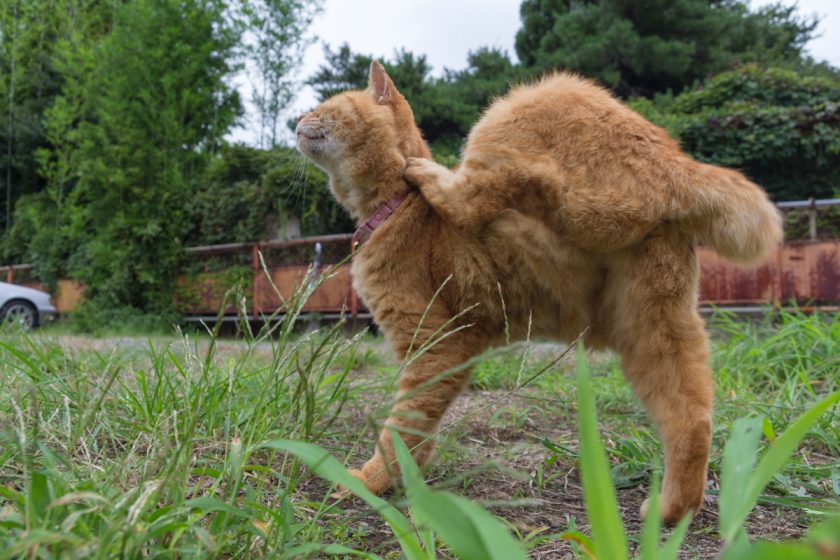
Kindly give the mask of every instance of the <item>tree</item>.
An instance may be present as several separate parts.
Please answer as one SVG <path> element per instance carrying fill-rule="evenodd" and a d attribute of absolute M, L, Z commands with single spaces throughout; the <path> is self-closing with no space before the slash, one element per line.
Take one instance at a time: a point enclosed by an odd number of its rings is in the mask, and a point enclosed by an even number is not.
<path fill-rule="evenodd" d="M 310 20 L 315 0 L 240 0 L 232 4 L 221 0 L 133 0 L 115 3 L 93 3 L 76 0 L 33 1 L 45 15 L 52 9 L 59 14 L 42 28 L 46 66 L 55 78 L 54 92 L 32 113 L 39 126 L 39 139 L 32 157 L 40 184 L 15 204 L 16 222 L 3 239 L 5 256 L 34 261 L 42 280 L 50 282 L 67 275 L 87 283 L 86 297 L 96 305 L 158 311 L 171 307 L 171 287 L 180 265 L 184 239 L 193 232 L 194 200 L 202 197 L 207 170 L 225 145 L 224 137 L 242 113 L 242 106 L 231 80 L 248 61 L 259 71 L 264 103 L 261 107 L 266 143 L 276 143 L 276 123 L 285 103 L 302 30 Z M 16 97 L 18 107 L 30 102 L 34 94 L 29 90 Z M 214 199 L 216 207 L 228 201 Z M 286 57 L 269 63 L 274 55 Z"/>
<path fill-rule="evenodd" d="M 522 27 L 516 35 L 516 51 L 523 65 L 534 72 L 544 72 L 556 68 L 572 70 L 597 79 L 623 96 L 648 96 L 669 90 L 678 92 L 737 63 L 756 62 L 767 64 L 803 60 L 803 47 L 813 35 L 818 22 L 816 18 L 797 16 L 796 7 L 773 4 L 750 13 L 747 3 L 737 0 L 524 0 L 520 8 Z"/>
<path fill-rule="evenodd" d="M 242 51 L 249 63 L 245 67 L 250 70 L 254 88 L 253 101 L 259 113 L 259 145 L 265 148 L 273 148 L 278 144 L 280 129 L 283 125 L 280 116 L 293 100 L 295 83 L 293 71 L 300 63 L 305 48 L 310 43 L 303 39 L 306 30 L 320 9 L 321 0 L 242 0 L 231 5 L 231 16 L 242 26 Z"/>
<path fill-rule="evenodd" d="M 55 38 L 69 17 L 63 2 L 29 2 L 18 0 L 0 0 L 0 97 L 3 109 L 0 113 L 0 179 L 3 185 L 2 208 L 0 212 L 0 227 L 7 232 L 12 224 L 12 214 L 15 203 L 21 195 L 39 191 L 45 182 L 38 174 L 38 166 L 35 160 L 35 152 L 46 144 L 41 116 L 60 90 L 61 80 L 52 64 L 55 45 Z"/>
<path fill-rule="evenodd" d="M 15 102 L 15 133 L 8 135 L 15 150 L 6 170 L 13 176 L 11 206 L 14 211 L 7 221 L 11 228 L 6 230 L 2 238 L 2 256 L 10 262 L 37 259 L 46 278 L 53 278 L 64 268 L 63 261 L 74 241 L 66 238 L 60 228 L 64 195 L 75 179 L 76 139 L 78 124 L 86 118 L 85 84 L 91 77 L 94 57 L 88 51 L 111 30 L 112 14 L 109 4 L 82 2 L 78 0 L 59 0 L 55 2 L 38 2 L 26 3 L 29 13 L 26 37 L 31 39 L 22 43 L 19 67 L 25 68 L 18 81 L 20 94 Z"/>
<path fill-rule="evenodd" d="M 44 119 L 51 146 L 38 155 L 49 187 L 20 205 L 21 228 L 33 230 L 29 252 L 48 281 L 66 272 L 88 284 L 87 295 L 99 304 L 123 305 L 150 310 L 169 306 L 169 290 L 180 255 L 181 239 L 186 228 L 184 207 L 196 186 L 210 153 L 218 146 L 241 110 L 238 96 L 228 83 L 231 54 L 238 37 L 224 21 L 224 4 L 173 0 L 137 0 L 114 6 L 113 23 L 103 36 L 73 40 L 72 33 L 62 42 L 56 64 L 64 70 L 65 85 Z"/>

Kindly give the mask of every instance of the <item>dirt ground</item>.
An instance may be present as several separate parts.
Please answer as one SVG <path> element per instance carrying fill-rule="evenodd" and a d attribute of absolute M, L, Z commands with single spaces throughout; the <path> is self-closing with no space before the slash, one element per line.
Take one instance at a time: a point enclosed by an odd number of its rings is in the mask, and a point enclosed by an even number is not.
<path fill-rule="evenodd" d="M 570 542 L 557 537 L 574 524 L 575 528 L 589 534 L 580 475 L 574 462 L 557 461 L 552 466 L 555 478 L 540 487 L 535 481 L 537 472 L 552 453 L 540 443 L 545 437 L 552 441 L 575 441 L 577 427 L 573 423 L 549 422 L 538 412 L 521 419 L 516 429 L 492 419 L 495 411 L 505 408 L 531 409 L 533 395 L 526 390 L 521 394 L 511 395 L 506 391 L 469 390 L 457 400 L 444 418 L 443 426 L 452 425 L 454 429 L 441 441 L 436 458 L 426 471 L 426 483 L 479 501 L 509 523 L 522 537 L 530 534 L 536 544 L 528 551 L 532 558 L 545 559 L 586 558 L 586 554 L 576 555 Z M 800 511 L 775 505 L 760 505 L 750 515 L 745 527 L 751 539 L 783 540 L 801 537 L 808 528 Z M 719 557 L 723 546 L 717 535 L 718 518 L 716 496 L 707 495 L 707 501 L 691 524 L 679 557 L 686 559 L 710 559 Z M 382 555 L 394 546 L 392 533 L 383 520 L 358 499 L 348 499 L 341 504 L 345 517 L 340 522 L 355 524 L 364 530 L 366 549 Z M 649 492 L 646 484 L 617 491 L 620 511 L 631 546 L 641 529 L 640 507 Z M 356 424 L 359 430 L 369 431 L 362 421 L 373 412 L 373 407 L 357 404 L 347 413 L 350 425 Z M 362 437 L 361 449 L 354 450 L 352 463 L 361 465 L 372 445 L 373 435 Z M 327 489 L 321 481 L 314 481 L 303 490 L 314 500 Z"/>

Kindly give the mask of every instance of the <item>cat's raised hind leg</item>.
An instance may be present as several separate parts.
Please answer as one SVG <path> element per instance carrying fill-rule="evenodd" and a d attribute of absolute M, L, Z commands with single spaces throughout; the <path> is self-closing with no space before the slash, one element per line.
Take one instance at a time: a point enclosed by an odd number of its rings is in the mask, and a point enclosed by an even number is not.
<path fill-rule="evenodd" d="M 546 162 L 545 158 L 531 158 L 526 165 L 521 164 L 516 154 L 497 150 L 491 158 L 476 158 L 464 162 L 453 171 L 429 159 L 408 158 L 404 176 L 408 182 L 417 186 L 425 199 L 438 215 L 464 232 L 474 234 L 493 221 L 503 210 L 511 209 L 542 219 L 547 208 L 556 205 L 556 201 L 549 202 L 545 195 L 551 190 L 544 187 L 550 184 L 557 167 L 550 161 Z M 534 187 L 540 185 L 544 188 Z"/>
<path fill-rule="evenodd" d="M 447 222 L 454 225 L 463 232 L 474 234 L 496 217 L 498 213 L 510 205 L 509 192 L 498 188 L 487 188 L 493 184 L 487 177 L 493 173 L 475 173 L 464 164 L 455 170 L 451 170 L 429 159 L 417 158 L 408 158 L 404 176 L 407 181 L 417 186 L 424 198 L 436 213 Z"/>

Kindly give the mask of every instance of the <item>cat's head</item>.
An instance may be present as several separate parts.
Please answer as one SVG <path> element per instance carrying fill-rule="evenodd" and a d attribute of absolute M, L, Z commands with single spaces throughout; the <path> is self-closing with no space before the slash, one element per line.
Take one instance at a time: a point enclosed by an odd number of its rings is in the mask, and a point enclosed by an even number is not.
<path fill-rule="evenodd" d="M 297 149 L 330 175 L 330 186 L 336 199 L 357 218 L 365 218 L 373 212 L 381 202 L 390 198 L 404 185 L 402 177 L 407 157 L 432 157 L 415 123 L 412 110 L 379 63 L 374 61 L 370 67 L 368 88 L 361 91 L 347 91 L 329 98 L 312 111 L 299 116 L 296 129 Z"/>

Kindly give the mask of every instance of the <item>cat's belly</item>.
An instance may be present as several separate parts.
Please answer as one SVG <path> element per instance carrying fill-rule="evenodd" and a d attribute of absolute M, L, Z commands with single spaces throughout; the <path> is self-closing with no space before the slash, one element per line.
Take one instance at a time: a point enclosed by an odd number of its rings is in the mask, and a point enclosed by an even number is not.
<path fill-rule="evenodd" d="M 598 255 L 582 251 L 566 242 L 553 231 L 537 220 L 514 211 L 502 211 L 482 234 L 482 245 L 494 262 L 501 292 L 505 300 L 505 311 L 511 332 L 518 338 L 525 338 L 530 327 L 531 336 L 547 336 L 564 340 L 572 339 L 593 323 L 593 311 L 604 280 L 604 272 Z"/>

